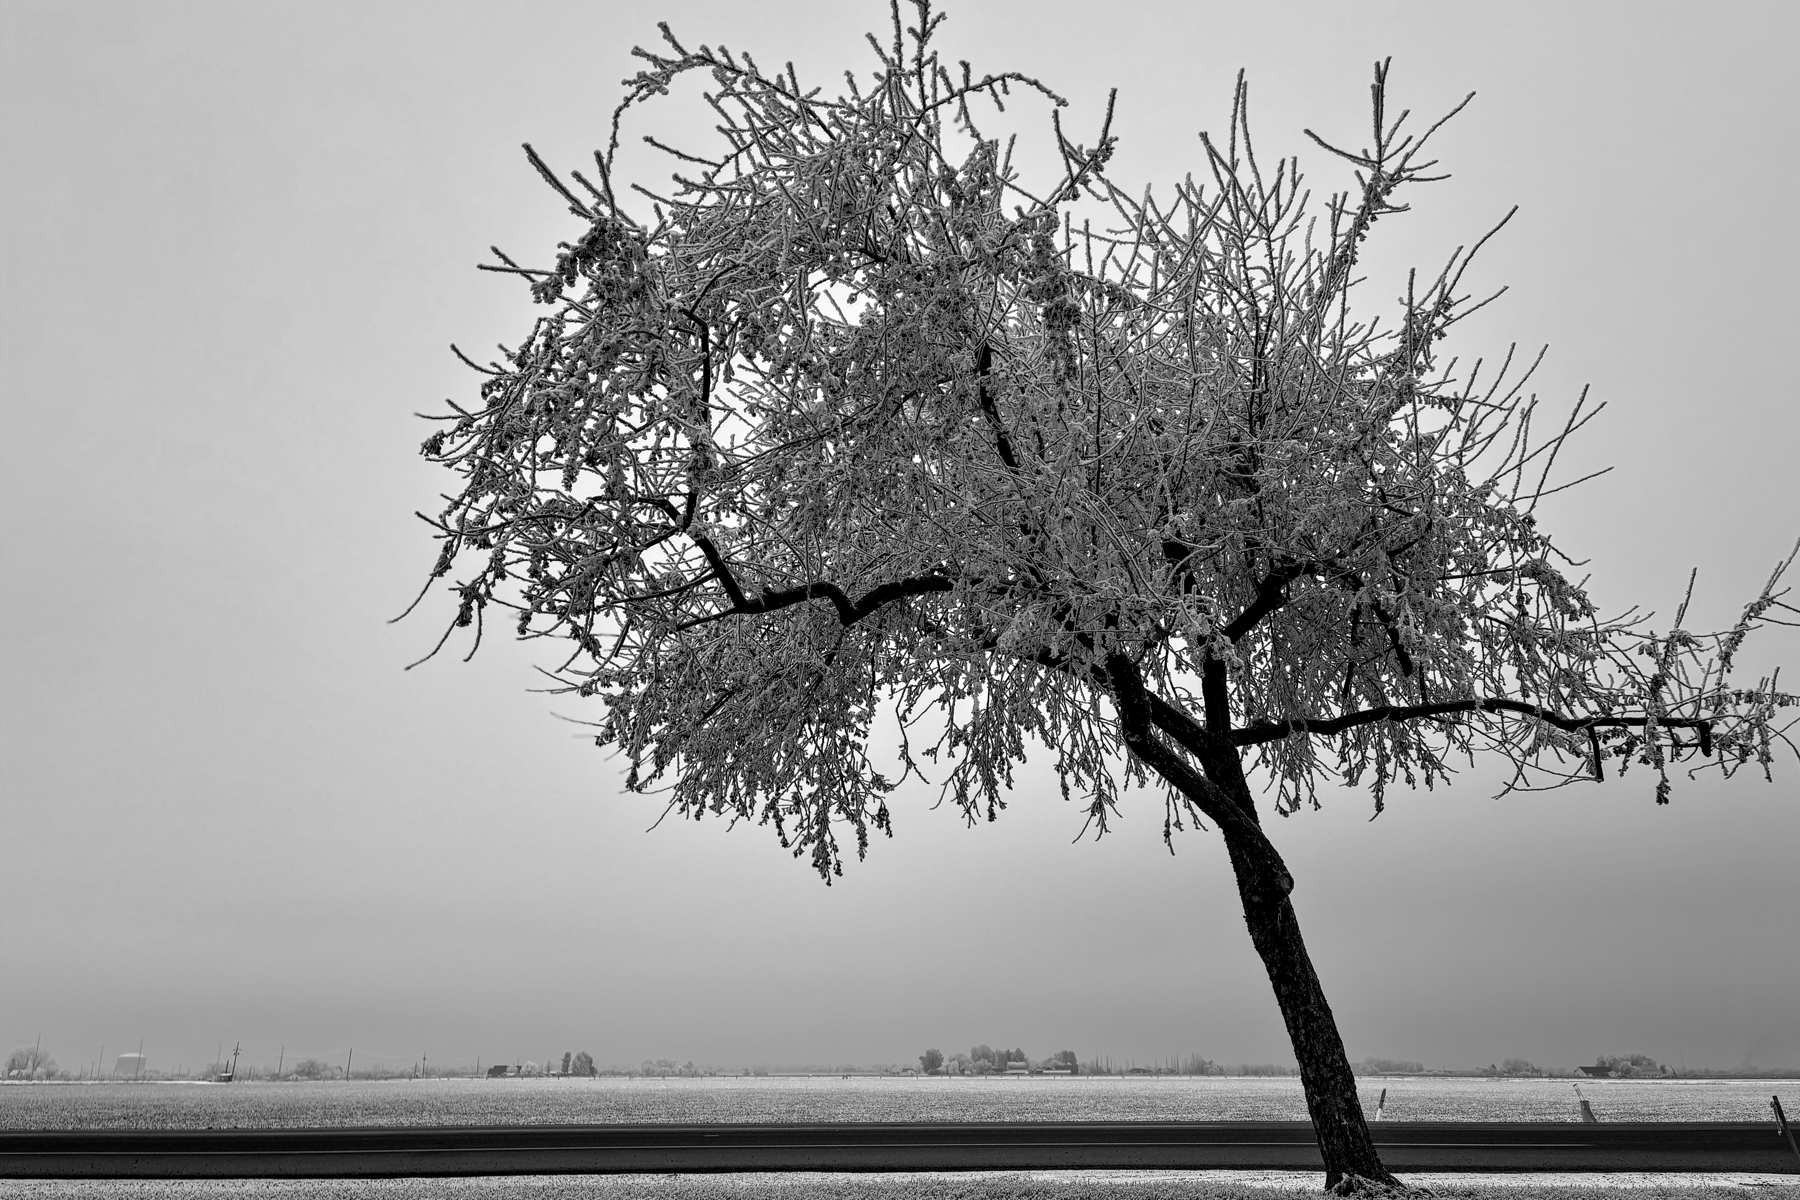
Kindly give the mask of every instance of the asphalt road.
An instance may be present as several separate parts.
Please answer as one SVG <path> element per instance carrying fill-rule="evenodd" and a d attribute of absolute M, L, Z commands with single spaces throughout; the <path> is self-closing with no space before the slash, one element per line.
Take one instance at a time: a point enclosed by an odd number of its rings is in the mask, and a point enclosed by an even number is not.
<path fill-rule="evenodd" d="M 1081 1122 L 963 1123 L 959 1124 L 635 1125 L 344 1128 L 306 1130 L 0 1131 L 0 1178 L 342 1178 L 605 1173 L 1113 1169 L 1320 1169 L 1322 1165 L 1308 1122 L 1137 1123 Z M 1373 1129 L 1389 1169 L 1412 1171 L 1642 1171 L 1800 1173 L 1800 1160 L 1769 1123 L 1608 1123 L 1602 1124 L 1383 1122 Z"/>

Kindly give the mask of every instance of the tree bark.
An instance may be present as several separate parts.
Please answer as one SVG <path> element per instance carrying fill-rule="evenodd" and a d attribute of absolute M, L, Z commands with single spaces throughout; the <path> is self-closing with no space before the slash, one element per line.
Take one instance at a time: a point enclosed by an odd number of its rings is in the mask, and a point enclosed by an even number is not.
<path fill-rule="evenodd" d="M 1327 1190 L 1342 1194 L 1362 1190 L 1363 1184 L 1401 1186 L 1380 1160 L 1360 1104 L 1356 1084 L 1335 1020 L 1303 941 L 1294 909 L 1285 891 L 1289 879 L 1271 875 L 1264 855 L 1253 854 L 1238 838 L 1226 836 L 1251 941 L 1262 960 L 1276 996 L 1299 1067 L 1308 1107 L 1325 1165 Z"/>

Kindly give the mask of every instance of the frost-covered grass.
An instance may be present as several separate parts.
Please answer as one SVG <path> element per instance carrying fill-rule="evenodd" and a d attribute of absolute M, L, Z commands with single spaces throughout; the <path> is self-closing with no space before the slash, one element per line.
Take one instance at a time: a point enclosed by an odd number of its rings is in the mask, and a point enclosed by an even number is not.
<path fill-rule="evenodd" d="M 1321 1177 L 1313 1173 L 1035 1172 L 1031 1173 L 765 1174 L 706 1176 L 559 1176 L 341 1181 L 0 1181 L 0 1194 L 35 1200 L 219 1200 L 246 1195 L 267 1200 L 510 1200 L 852 1200 L 1275 1200 L 1319 1193 Z M 1439 1175 L 1412 1177 L 1436 1197 L 1481 1200 L 1791 1200 L 1800 1199 L 1800 1177 L 1791 1182 L 1768 1176 L 1671 1177 L 1586 1175 L 1562 1177 L 1535 1176 L 1473 1182 Z"/>
<path fill-rule="evenodd" d="M 1046 1078 L 718 1077 L 698 1079 L 546 1079 L 207 1084 L 41 1084 L 0 1086 L 0 1128 L 274 1128 L 561 1123 L 746 1123 L 1113 1120 L 1120 1121 L 1306 1120 L 1305 1102 L 1297 1079 L 1208 1077 L 1146 1079 L 1109 1077 Z M 1379 1093 L 1387 1091 L 1386 1116 L 1394 1120 L 1578 1121 L 1574 1090 L 1567 1080 L 1391 1077 L 1360 1080 L 1365 1108 L 1372 1116 Z M 1767 1121 L 1775 1081 L 1681 1080 L 1583 1081 L 1583 1090 L 1602 1121 L 1647 1120 Z"/>

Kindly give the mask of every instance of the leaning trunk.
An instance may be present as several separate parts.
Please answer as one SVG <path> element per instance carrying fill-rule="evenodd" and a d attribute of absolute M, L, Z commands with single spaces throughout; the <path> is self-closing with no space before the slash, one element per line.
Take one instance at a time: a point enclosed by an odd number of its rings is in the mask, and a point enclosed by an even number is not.
<path fill-rule="evenodd" d="M 1327 1188 L 1338 1193 L 1400 1185 L 1380 1161 L 1357 1097 L 1356 1084 L 1327 1000 L 1302 940 L 1289 895 L 1294 883 L 1278 852 L 1263 833 L 1239 754 L 1227 741 L 1229 704 L 1224 664 L 1209 662 L 1203 682 L 1210 724 L 1204 731 L 1175 707 L 1148 697 L 1138 666 L 1123 652 L 1115 652 L 1106 659 L 1106 676 L 1119 711 L 1121 733 L 1132 753 L 1215 821 L 1227 845 L 1252 941 L 1266 967 L 1298 1061 L 1309 1109 L 1327 1173 Z M 1200 772 L 1153 734 L 1152 720 L 1171 733 L 1200 766 Z"/>
<path fill-rule="evenodd" d="M 1227 842 L 1251 939 L 1268 973 L 1298 1062 L 1309 1111 L 1326 1168 L 1326 1189 L 1342 1193 L 1358 1190 L 1361 1183 L 1399 1185 L 1378 1156 L 1358 1098 L 1356 1084 L 1335 1020 L 1304 944 L 1288 891 L 1292 885 L 1284 867 L 1228 835 Z"/>

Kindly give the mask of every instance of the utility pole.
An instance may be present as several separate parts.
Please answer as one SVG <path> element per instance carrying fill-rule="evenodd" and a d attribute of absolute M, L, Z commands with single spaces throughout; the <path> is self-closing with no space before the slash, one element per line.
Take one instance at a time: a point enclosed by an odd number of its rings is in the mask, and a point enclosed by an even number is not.
<path fill-rule="evenodd" d="M 241 1048 L 241 1042 L 237 1042 L 234 1046 L 231 1077 L 234 1082 L 236 1081 L 237 1062 Z"/>
<path fill-rule="evenodd" d="M 140 1037 L 137 1060 L 134 1070 L 134 1081 L 141 1080 L 143 1061 L 142 1053 L 143 1039 Z"/>
<path fill-rule="evenodd" d="M 282 1065 L 284 1064 L 285 1048 L 285 1044 L 282 1044 L 280 1052 L 278 1056 L 278 1067 L 276 1075 L 277 1079 L 281 1077 Z"/>
<path fill-rule="evenodd" d="M 351 1077 L 350 1072 L 353 1059 L 353 1046 L 347 1054 L 346 1071 L 346 1082 L 349 1082 Z"/>

